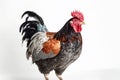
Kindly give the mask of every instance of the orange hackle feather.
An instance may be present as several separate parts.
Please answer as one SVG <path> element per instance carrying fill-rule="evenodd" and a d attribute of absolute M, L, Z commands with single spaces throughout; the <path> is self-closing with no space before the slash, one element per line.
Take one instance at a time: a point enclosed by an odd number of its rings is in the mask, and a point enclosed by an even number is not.
<path fill-rule="evenodd" d="M 47 54 L 50 54 L 48 53 L 52 52 L 56 55 L 59 53 L 61 45 L 60 47 L 60 41 L 59 41 L 55 39 L 50 39 L 43 44 L 43 49 L 41 50 Z"/>

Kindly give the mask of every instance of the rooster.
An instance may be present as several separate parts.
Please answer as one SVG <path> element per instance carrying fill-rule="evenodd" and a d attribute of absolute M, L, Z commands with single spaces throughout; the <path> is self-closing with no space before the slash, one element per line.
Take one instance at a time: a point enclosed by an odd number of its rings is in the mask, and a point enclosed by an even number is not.
<path fill-rule="evenodd" d="M 46 80 L 49 80 L 48 75 L 52 70 L 54 70 L 59 80 L 63 80 L 61 76 L 62 74 L 66 69 L 69 65 L 79 58 L 80 54 L 81 54 L 82 46 L 82 37 L 80 31 L 81 33 L 82 28 L 82 24 L 84 24 L 84 18 L 83 14 L 79 11 L 75 11 L 71 12 L 71 14 L 72 18 L 69 19 L 61 29 L 57 32 L 49 32 L 46 26 L 45 25 L 43 20 L 39 15 L 32 11 L 27 11 L 23 13 L 22 18 L 26 15 L 27 15 L 25 21 L 20 27 L 19 32 L 23 35 L 22 40 L 27 42 L 27 45 L 26 56 L 28 60 L 30 56 L 31 57 L 34 64 L 35 63 L 38 67 L 39 71 L 43 74 Z M 29 19 L 32 18 L 34 19 Z"/>

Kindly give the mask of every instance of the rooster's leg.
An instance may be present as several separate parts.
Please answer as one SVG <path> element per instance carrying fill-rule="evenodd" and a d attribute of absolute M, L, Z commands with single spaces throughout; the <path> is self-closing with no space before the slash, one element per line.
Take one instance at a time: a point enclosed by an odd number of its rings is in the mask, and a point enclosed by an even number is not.
<path fill-rule="evenodd" d="M 56 74 L 59 79 L 59 80 L 63 80 L 61 76 L 61 75 Z"/>
<path fill-rule="evenodd" d="M 49 80 L 48 75 L 50 74 L 44 74 L 45 79 L 48 80 Z"/>
<path fill-rule="evenodd" d="M 60 79 L 58 80 L 63 80 L 61 76 L 64 71 L 65 71 L 66 67 L 62 68 L 59 68 L 55 69 L 56 76 Z"/>

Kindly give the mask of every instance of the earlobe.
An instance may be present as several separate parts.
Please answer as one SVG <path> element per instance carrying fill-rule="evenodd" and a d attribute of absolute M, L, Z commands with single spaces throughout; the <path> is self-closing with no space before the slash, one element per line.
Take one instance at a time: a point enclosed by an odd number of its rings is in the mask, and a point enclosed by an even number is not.
<path fill-rule="evenodd" d="M 73 21 L 70 21 L 70 22 L 71 27 L 75 26 L 74 25 Z"/>

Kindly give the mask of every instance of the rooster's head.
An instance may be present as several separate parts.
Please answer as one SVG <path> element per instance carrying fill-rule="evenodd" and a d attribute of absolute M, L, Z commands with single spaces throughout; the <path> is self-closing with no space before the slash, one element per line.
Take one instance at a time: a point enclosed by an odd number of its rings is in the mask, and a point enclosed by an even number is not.
<path fill-rule="evenodd" d="M 84 18 L 83 14 L 79 11 L 74 11 L 72 12 L 71 13 L 72 18 L 73 17 L 72 21 L 70 23 L 71 27 L 73 27 L 74 31 L 78 33 L 79 32 L 81 32 L 82 28 L 82 26 L 81 28 L 82 24 L 86 24 L 84 22 Z"/>

